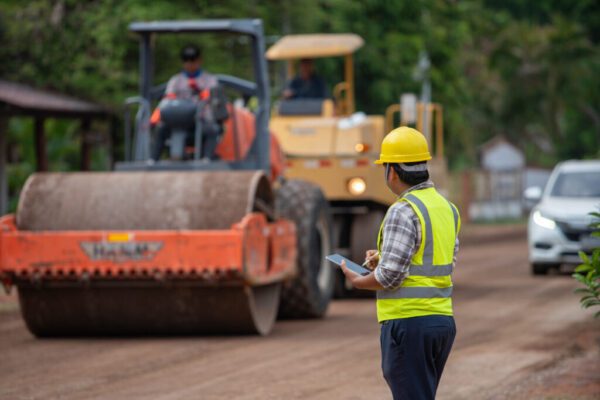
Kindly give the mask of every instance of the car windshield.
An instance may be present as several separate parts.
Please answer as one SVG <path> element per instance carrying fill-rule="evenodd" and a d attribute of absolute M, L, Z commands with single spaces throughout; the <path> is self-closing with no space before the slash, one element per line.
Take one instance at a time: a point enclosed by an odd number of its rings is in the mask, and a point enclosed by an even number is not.
<path fill-rule="evenodd" d="M 585 198 L 600 197 L 600 170 L 596 171 L 574 172 L 563 172 L 559 174 L 552 188 L 550 196 L 554 197 L 581 197 Z"/>

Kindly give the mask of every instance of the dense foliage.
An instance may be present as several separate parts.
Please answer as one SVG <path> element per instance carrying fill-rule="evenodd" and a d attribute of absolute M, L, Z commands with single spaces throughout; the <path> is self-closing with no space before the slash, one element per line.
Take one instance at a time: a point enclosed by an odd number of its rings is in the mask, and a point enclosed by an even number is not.
<path fill-rule="evenodd" d="M 568 1 L 564 0 L 481 0 L 477 1 L 425 0 L 407 1 L 351 0 L 221 0 L 152 0 L 0 0 L 0 78 L 58 90 L 107 104 L 118 110 L 124 98 L 137 92 L 137 39 L 127 31 L 128 24 L 135 20 L 258 17 L 264 20 L 269 42 L 286 33 L 313 32 L 355 32 L 365 39 L 367 45 L 356 54 L 358 109 L 380 114 L 404 92 L 420 92 L 420 83 L 413 78 L 419 54 L 426 49 L 432 62 L 430 74 L 434 101 L 444 104 L 449 158 L 452 167 L 459 168 L 475 164 L 477 147 L 496 134 L 503 134 L 525 151 L 530 163 L 549 166 L 560 159 L 600 157 L 600 59 L 598 48 L 600 26 L 600 2 L 593 0 Z M 196 40 L 204 45 L 207 69 L 244 75 L 248 71 L 243 61 L 243 44 L 232 40 L 162 37 L 157 40 L 157 81 L 166 80 L 179 66 L 177 53 L 183 41 Z M 56 151 L 77 164 L 76 128 L 68 123 L 56 123 L 49 127 L 51 142 L 65 145 L 65 132 L 72 145 Z M 341 60 L 322 60 L 318 66 L 331 84 L 341 80 Z M 29 122 L 12 120 L 9 131 L 12 142 L 26 142 L 31 132 Z M 276 90 L 281 84 L 282 65 L 272 65 L 271 72 Z M 20 155 L 31 161 L 28 149 Z"/>
<path fill-rule="evenodd" d="M 579 253 L 583 263 L 579 265 L 572 276 L 579 282 L 585 287 L 575 289 L 575 293 L 579 293 L 581 296 L 580 301 L 582 308 L 600 307 L 600 247 L 596 247 L 589 256 L 583 252 Z M 592 234 L 595 237 L 600 237 L 600 212 L 592 212 L 591 215 L 595 221 L 590 225 L 594 231 Z M 600 311 L 596 311 L 595 318 L 600 318 Z"/>

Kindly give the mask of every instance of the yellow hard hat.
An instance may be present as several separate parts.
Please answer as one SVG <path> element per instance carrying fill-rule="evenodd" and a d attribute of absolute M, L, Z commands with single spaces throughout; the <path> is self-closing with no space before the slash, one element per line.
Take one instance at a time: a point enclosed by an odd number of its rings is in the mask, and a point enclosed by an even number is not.
<path fill-rule="evenodd" d="M 395 163 L 423 162 L 432 159 L 429 151 L 427 142 L 423 134 L 415 129 L 404 126 L 393 130 L 386 135 L 382 143 L 380 157 L 374 164 Z"/>

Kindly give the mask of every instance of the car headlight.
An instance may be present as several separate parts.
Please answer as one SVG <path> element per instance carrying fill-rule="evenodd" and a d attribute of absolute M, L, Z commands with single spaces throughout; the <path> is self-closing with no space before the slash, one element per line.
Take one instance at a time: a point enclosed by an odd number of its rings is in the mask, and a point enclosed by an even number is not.
<path fill-rule="evenodd" d="M 354 177 L 348 181 L 347 188 L 350 193 L 354 195 L 359 195 L 363 194 L 366 190 L 366 184 L 365 180 L 359 177 Z"/>
<path fill-rule="evenodd" d="M 536 210 L 533 214 L 532 218 L 534 222 L 535 223 L 541 227 L 552 230 L 556 227 L 556 222 L 553 220 L 542 215 L 540 211 Z"/>

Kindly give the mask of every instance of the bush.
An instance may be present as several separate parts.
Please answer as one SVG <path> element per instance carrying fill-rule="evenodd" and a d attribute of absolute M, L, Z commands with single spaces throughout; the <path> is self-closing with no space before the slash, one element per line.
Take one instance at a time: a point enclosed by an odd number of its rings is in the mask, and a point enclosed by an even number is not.
<path fill-rule="evenodd" d="M 582 308 L 586 309 L 591 307 L 600 305 L 600 247 L 593 249 L 591 256 L 583 252 L 579 253 L 583 263 L 576 268 L 572 277 L 581 283 L 586 287 L 575 289 L 575 293 L 582 294 L 580 301 Z M 590 225 L 595 231 L 591 236 L 600 237 L 600 213 L 594 212 L 589 214 L 598 219 Z M 595 318 L 600 318 L 600 310 L 594 314 Z"/>

